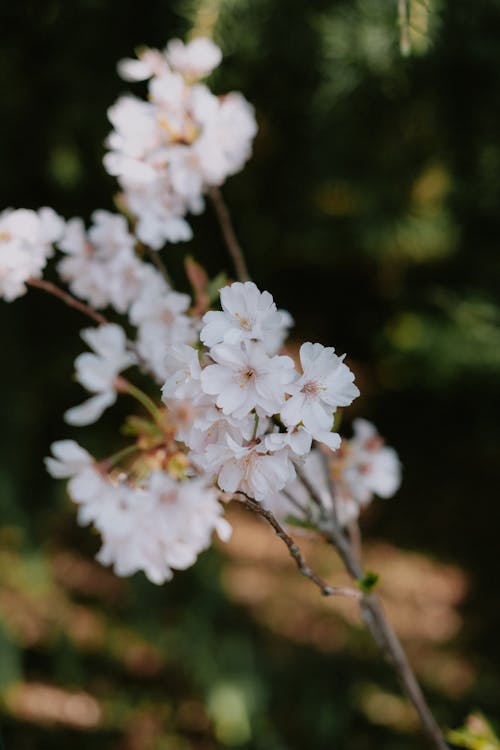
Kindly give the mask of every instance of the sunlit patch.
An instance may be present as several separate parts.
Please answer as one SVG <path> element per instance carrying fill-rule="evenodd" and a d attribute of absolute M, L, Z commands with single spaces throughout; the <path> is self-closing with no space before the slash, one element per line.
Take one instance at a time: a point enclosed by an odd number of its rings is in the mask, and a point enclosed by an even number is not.
<path fill-rule="evenodd" d="M 73 692 L 47 684 L 34 682 L 32 683 L 26 682 L 15 686 L 7 693 L 5 700 L 10 713 L 20 719 L 39 724 L 58 724 L 80 729 L 90 729 L 99 726 L 102 720 L 102 710 L 97 700 L 88 693 L 83 691 Z"/>

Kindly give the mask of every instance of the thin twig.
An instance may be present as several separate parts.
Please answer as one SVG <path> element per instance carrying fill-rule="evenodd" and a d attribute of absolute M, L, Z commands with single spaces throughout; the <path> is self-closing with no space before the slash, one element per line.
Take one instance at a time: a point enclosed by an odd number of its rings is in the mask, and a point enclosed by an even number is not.
<path fill-rule="evenodd" d="M 443 735 L 432 713 L 399 639 L 387 619 L 379 597 L 372 593 L 364 593 L 360 600 L 361 616 L 373 638 L 388 661 L 393 667 L 404 691 L 419 716 L 423 729 L 433 747 L 437 750 L 449 750 Z M 353 549 L 351 542 L 346 536 L 339 522 L 336 510 L 334 486 L 327 470 L 327 477 L 330 484 L 332 507 L 329 512 L 303 473 L 297 473 L 308 491 L 313 493 L 313 498 L 322 511 L 322 518 L 319 528 L 323 533 L 327 542 L 335 548 L 350 575 L 359 585 L 367 578 L 360 561 Z"/>
<path fill-rule="evenodd" d="M 264 518 L 273 529 L 278 537 L 285 543 L 301 574 L 313 582 L 320 590 L 324 596 L 330 596 L 335 595 L 358 599 L 362 598 L 357 590 L 345 587 L 332 587 L 316 574 L 312 570 L 307 564 L 299 548 L 293 539 L 284 529 L 274 515 L 260 504 L 242 492 L 238 492 L 234 495 L 241 495 L 242 499 L 235 497 L 236 501 L 240 503 L 248 510 Z"/>
<path fill-rule="evenodd" d="M 362 540 L 360 528 L 358 523 L 356 519 L 354 519 L 349 522 L 348 527 L 348 532 L 352 550 L 357 560 L 361 565 L 362 559 Z"/>
<path fill-rule="evenodd" d="M 99 325 L 103 325 L 109 322 L 105 317 L 84 303 L 80 301 L 54 284 L 44 280 L 31 278 L 26 283 L 33 287 L 38 288 L 60 299 L 67 305 L 79 311 L 91 319 Z"/>
<path fill-rule="evenodd" d="M 284 489 L 280 491 L 287 499 L 293 507 L 299 511 L 300 513 L 304 515 L 309 522 L 312 522 L 312 515 L 309 508 L 304 508 L 293 496 L 293 495 Z"/>
<path fill-rule="evenodd" d="M 218 187 L 212 187 L 209 191 L 209 195 L 215 210 L 224 239 L 229 252 L 232 258 L 237 277 L 242 282 L 246 281 L 250 279 L 243 252 L 236 236 L 229 212 L 221 191 Z"/>

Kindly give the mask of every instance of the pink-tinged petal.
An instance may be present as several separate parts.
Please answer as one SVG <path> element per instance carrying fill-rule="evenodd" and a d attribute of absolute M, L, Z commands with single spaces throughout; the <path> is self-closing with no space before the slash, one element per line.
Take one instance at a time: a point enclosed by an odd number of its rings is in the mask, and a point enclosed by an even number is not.
<path fill-rule="evenodd" d="M 224 464 L 218 476 L 218 484 L 221 489 L 227 492 L 236 492 L 239 488 L 244 475 L 244 468 L 242 463 L 230 460 Z"/>
<path fill-rule="evenodd" d="M 205 314 L 203 318 L 204 325 L 201 331 L 200 336 L 201 341 L 209 348 L 223 341 L 231 325 L 225 314 L 223 312 L 211 311 Z"/>
<path fill-rule="evenodd" d="M 211 395 L 219 394 L 233 383 L 234 374 L 231 371 L 219 364 L 206 366 L 201 373 L 201 385 L 204 392 Z"/>
<path fill-rule="evenodd" d="M 310 342 L 306 342 L 301 345 L 300 351 L 300 359 L 303 371 L 305 372 L 314 362 L 314 361 L 320 353 L 323 348 L 320 344 L 314 344 Z"/>
<path fill-rule="evenodd" d="M 66 411 L 64 415 L 65 421 L 69 424 L 77 426 L 83 426 L 91 424 L 97 421 L 106 409 L 115 402 L 116 396 L 114 392 L 106 392 L 93 397 L 89 399 L 81 404 Z"/>
<path fill-rule="evenodd" d="M 46 457 L 45 462 L 48 472 L 55 478 L 67 478 L 72 476 L 83 468 L 92 464 L 93 460 L 89 453 L 82 448 L 74 440 L 65 440 L 55 442 L 50 446 L 54 457 Z"/>
<path fill-rule="evenodd" d="M 281 418 L 284 423 L 289 426 L 295 426 L 301 421 L 303 421 L 303 412 L 305 401 L 305 394 L 299 393 L 290 397 L 286 402 L 280 413 Z"/>
<path fill-rule="evenodd" d="M 116 371 L 110 366 L 109 362 L 93 354 L 87 352 L 78 356 L 75 361 L 76 375 L 78 382 L 89 391 L 97 393 L 109 389 L 116 375 Z"/>
<path fill-rule="evenodd" d="M 311 434 L 301 427 L 298 430 L 290 434 L 289 439 L 289 444 L 292 451 L 298 455 L 305 455 L 311 450 L 312 438 Z"/>
<path fill-rule="evenodd" d="M 314 436 L 316 432 L 320 432 L 329 431 L 333 424 L 333 412 L 330 410 L 326 410 L 317 399 L 306 399 L 302 412 L 302 421 L 307 430 Z"/>
<path fill-rule="evenodd" d="M 215 362 L 232 369 L 239 370 L 243 367 L 248 358 L 246 351 L 239 345 L 233 345 L 222 343 L 213 347 L 210 353 L 210 355 Z"/>
<path fill-rule="evenodd" d="M 217 406 L 222 409 L 225 415 L 234 414 L 239 420 L 248 414 L 255 405 L 255 401 L 248 389 L 240 387 L 237 383 L 231 382 L 224 391 L 219 394 L 216 400 Z"/>
<path fill-rule="evenodd" d="M 313 435 L 316 440 L 325 444 L 333 451 L 338 450 L 341 444 L 341 439 L 340 434 L 328 431 L 323 432 L 317 432 Z"/>

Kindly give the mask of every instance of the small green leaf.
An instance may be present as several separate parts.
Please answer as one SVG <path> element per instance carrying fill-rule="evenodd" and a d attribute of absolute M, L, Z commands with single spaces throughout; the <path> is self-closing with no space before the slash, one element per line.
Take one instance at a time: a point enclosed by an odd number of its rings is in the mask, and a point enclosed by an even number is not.
<path fill-rule="evenodd" d="M 371 593 L 378 583 L 379 579 L 379 575 L 372 571 L 367 571 L 363 579 L 359 580 L 357 584 L 361 591 L 366 594 Z"/>

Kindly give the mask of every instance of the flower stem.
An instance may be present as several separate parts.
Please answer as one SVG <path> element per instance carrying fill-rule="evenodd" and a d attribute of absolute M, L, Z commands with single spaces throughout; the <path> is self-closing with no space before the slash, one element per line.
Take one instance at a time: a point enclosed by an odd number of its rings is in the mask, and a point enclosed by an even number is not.
<path fill-rule="evenodd" d="M 146 393 L 126 379 L 121 376 L 118 376 L 115 381 L 115 387 L 118 392 L 125 393 L 136 399 L 153 418 L 157 424 L 159 420 L 160 412 L 158 408 L 151 398 Z"/>
<path fill-rule="evenodd" d="M 40 279 L 31 278 L 27 282 L 28 285 L 42 290 L 62 300 L 65 304 L 78 310 L 98 324 L 103 325 L 108 323 L 108 320 L 101 314 L 63 290 L 53 283 Z"/>
<path fill-rule="evenodd" d="M 405 694 L 414 707 L 418 715 L 423 729 L 431 745 L 436 750 L 449 750 L 441 730 L 434 717 L 407 657 L 402 645 L 388 620 L 378 596 L 372 593 L 364 593 L 360 601 L 361 617 L 374 640 L 395 671 Z M 353 549 L 352 541 L 346 536 L 338 520 L 333 483 L 327 470 L 326 474 L 329 480 L 331 497 L 333 501 L 333 510 L 329 512 L 325 507 L 322 500 L 304 474 L 298 471 L 298 476 L 320 510 L 321 518 L 318 528 L 323 534 L 325 539 L 337 552 L 350 576 L 358 585 L 365 580 L 366 574 L 358 557 L 359 551 Z"/>
<path fill-rule="evenodd" d="M 278 537 L 284 542 L 287 547 L 301 574 L 313 582 L 319 589 L 324 596 L 331 596 L 336 595 L 351 598 L 357 600 L 361 599 L 360 592 L 355 589 L 344 587 L 331 586 L 316 574 L 307 564 L 299 548 L 293 539 L 285 530 L 273 514 L 259 503 L 241 491 L 237 491 L 234 495 L 242 496 L 234 498 L 248 510 L 264 518 L 273 529 Z"/>
<path fill-rule="evenodd" d="M 125 447 L 111 455 L 105 459 L 101 462 L 106 468 L 110 468 L 115 465 L 119 463 L 122 459 L 132 454 L 141 450 L 136 443 Z"/>
<path fill-rule="evenodd" d="M 244 282 L 250 279 L 243 251 L 237 239 L 228 209 L 223 197 L 222 193 L 218 187 L 211 187 L 209 191 L 209 195 L 215 210 L 225 242 L 232 259 L 238 280 Z"/>

